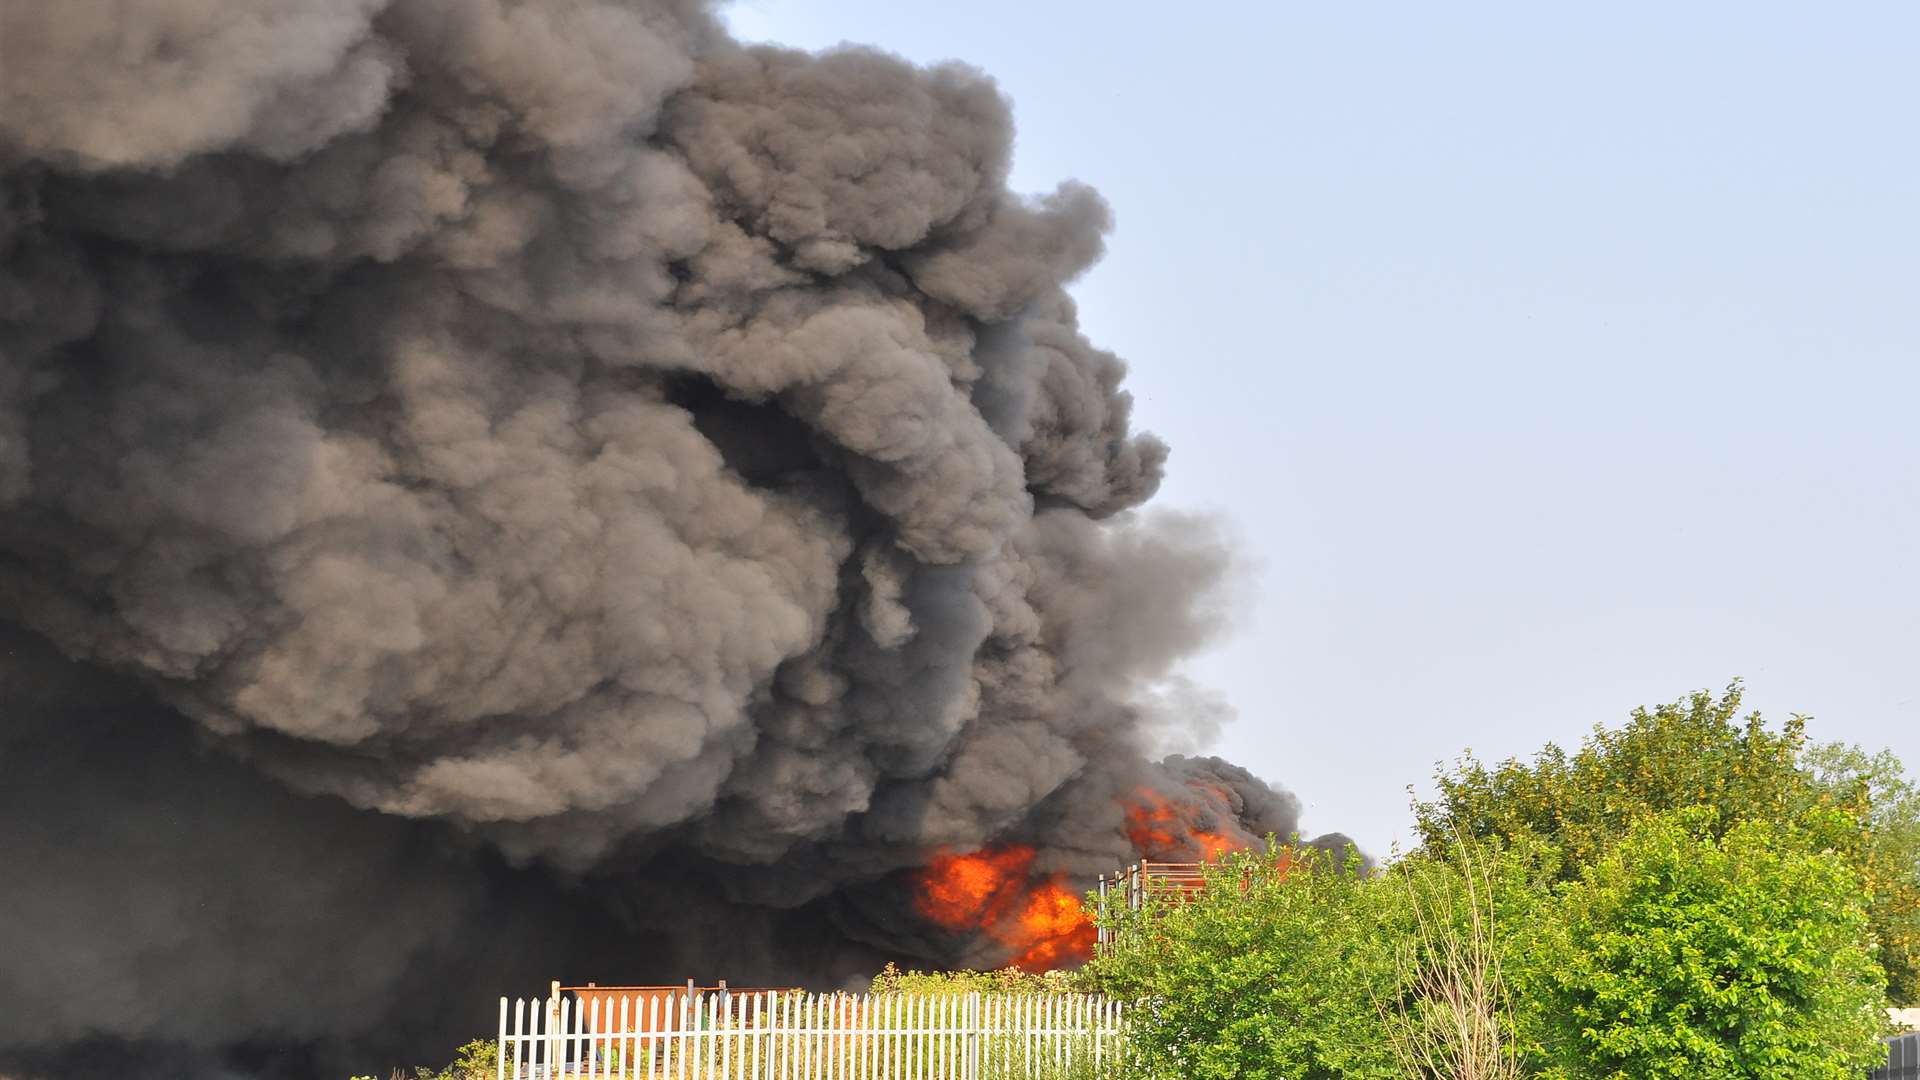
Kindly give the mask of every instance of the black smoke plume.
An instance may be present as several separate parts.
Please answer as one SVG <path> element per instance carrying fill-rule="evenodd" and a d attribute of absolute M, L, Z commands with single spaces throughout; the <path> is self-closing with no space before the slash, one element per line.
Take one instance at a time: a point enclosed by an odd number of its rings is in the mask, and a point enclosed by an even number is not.
<path fill-rule="evenodd" d="M 934 853 L 1031 844 L 1034 872 L 1089 877 L 1135 855 L 1126 809 L 1139 792 L 1193 793 L 1243 832 L 1293 831 L 1298 804 L 1224 762 L 1148 758 L 1187 709 L 1171 667 L 1211 631 L 1227 556 L 1204 522 L 1132 513 L 1158 486 L 1167 447 L 1131 430 L 1121 362 L 1083 337 L 1064 287 L 1100 255 L 1108 207 L 1076 183 L 1034 199 L 1009 193 L 1010 109 L 987 77 L 957 63 L 924 69 L 864 48 L 812 54 L 736 44 L 695 0 L 159 0 L 121 4 L 0 0 L 0 1070 L 23 1076 L 311 1075 L 435 1056 L 490 1024 L 494 995 L 535 991 L 551 978 L 837 984 L 887 961 L 997 963 L 992 944 L 929 932 L 903 898 Z"/>

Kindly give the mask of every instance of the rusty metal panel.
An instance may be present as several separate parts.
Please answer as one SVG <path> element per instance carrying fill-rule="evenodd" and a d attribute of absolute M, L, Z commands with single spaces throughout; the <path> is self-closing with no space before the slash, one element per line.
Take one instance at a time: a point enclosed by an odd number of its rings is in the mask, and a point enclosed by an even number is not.
<path fill-rule="evenodd" d="M 740 997 L 770 993 L 781 995 L 801 993 L 798 987 L 752 988 L 729 987 L 725 982 L 714 986 L 698 986 L 690 983 L 664 986 L 605 986 L 589 983 L 582 986 L 562 986 L 557 989 L 578 1001 L 580 1008 L 589 1010 L 599 1001 L 602 1017 L 616 1015 L 621 999 L 632 1000 L 628 1023 L 628 1033 L 645 1033 L 652 1030 L 647 1019 L 650 1001 L 660 1000 L 661 1023 L 670 1026 L 677 1023 L 683 1001 L 690 1012 L 699 1009 L 707 998 L 717 995 Z"/>

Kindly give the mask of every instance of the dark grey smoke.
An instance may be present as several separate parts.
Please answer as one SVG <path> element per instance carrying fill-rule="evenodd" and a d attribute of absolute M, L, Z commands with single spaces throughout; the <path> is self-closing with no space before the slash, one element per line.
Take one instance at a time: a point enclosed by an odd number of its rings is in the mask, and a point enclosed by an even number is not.
<path fill-rule="evenodd" d="M 1132 855 L 1123 808 L 1135 792 L 1216 780 L 1246 830 L 1292 832 L 1298 805 L 1226 764 L 1146 760 L 1181 702 L 1170 667 L 1211 631 L 1226 554 L 1203 521 L 1131 514 L 1159 484 L 1166 446 L 1131 430 L 1121 362 L 1082 337 L 1064 286 L 1099 256 L 1110 215 L 1097 193 L 1074 183 L 1032 200 L 1009 193 L 1010 111 L 988 78 L 959 64 L 922 69 L 862 48 L 815 55 L 735 44 L 694 0 L 157 0 L 138 4 L 0 3 L 0 876 L 0 1060 L 27 1074 L 179 1075 L 184 1065 L 288 1076 L 362 1055 L 431 1055 L 487 1023 L 489 997 L 563 978 L 837 982 L 885 960 L 994 962 L 982 944 L 927 933 L 900 898 L 933 853 L 1017 840 L 1040 848 L 1035 872 L 1090 875 Z"/>

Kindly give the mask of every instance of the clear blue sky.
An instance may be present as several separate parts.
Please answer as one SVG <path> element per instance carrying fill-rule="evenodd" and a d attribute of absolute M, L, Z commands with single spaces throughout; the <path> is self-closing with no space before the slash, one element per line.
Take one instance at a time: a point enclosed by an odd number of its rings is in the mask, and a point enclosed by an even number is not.
<path fill-rule="evenodd" d="M 1107 259 L 1075 289 L 1089 335 L 1131 360 L 1139 421 L 1175 447 L 1160 504 L 1222 513 L 1259 570 L 1231 636 L 1190 666 L 1240 713 L 1215 748 L 1302 795 L 1308 830 L 1346 829 L 1375 851 L 1409 836 L 1405 789 L 1467 746 L 1490 760 L 1576 739 L 1593 724 L 1744 675 L 1751 703 L 1770 714 L 1813 713 L 1815 736 L 1892 748 L 1920 768 L 1920 690 L 1909 675 L 1920 652 L 1920 140 L 1920 7 L 1890 4 L 1218 4 L 877 0 L 741 0 L 729 12 L 738 35 L 814 49 L 857 40 L 924 62 L 957 57 L 989 71 L 1013 98 L 1019 130 L 1015 186 L 1041 192 L 1074 177 L 1100 188 L 1118 216 Z"/>

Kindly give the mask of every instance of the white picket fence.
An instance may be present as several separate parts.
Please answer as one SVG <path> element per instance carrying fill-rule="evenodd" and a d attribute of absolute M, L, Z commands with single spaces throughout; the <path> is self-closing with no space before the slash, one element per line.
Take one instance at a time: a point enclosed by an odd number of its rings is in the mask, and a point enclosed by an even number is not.
<path fill-rule="evenodd" d="M 580 1002 L 566 995 L 500 1001 L 498 1080 L 558 1080 L 562 1078 L 649 1080 L 1011 1080 L 1111 1062 L 1123 1049 L 1124 1006 L 1089 995 L 969 994 L 965 995 L 730 993 L 724 991 L 663 999 L 659 996 Z"/>

